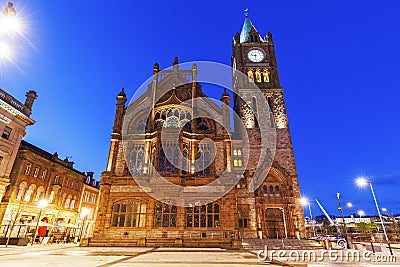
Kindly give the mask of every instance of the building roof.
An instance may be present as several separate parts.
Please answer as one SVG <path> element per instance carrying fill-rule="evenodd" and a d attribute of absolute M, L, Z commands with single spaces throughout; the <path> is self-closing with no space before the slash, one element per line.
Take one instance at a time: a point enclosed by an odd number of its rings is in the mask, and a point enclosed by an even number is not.
<path fill-rule="evenodd" d="M 24 149 L 28 150 L 45 158 L 55 163 L 62 165 L 62 166 L 82 175 L 84 175 L 84 173 L 73 168 L 73 166 L 74 162 L 68 160 L 67 158 L 64 160 L 59 159 L 58 156 L 57 152 L 53 154 L 50 153 L 26 141 L 22 140 L 20 146 L 19 150 L 24 150 Z"/>

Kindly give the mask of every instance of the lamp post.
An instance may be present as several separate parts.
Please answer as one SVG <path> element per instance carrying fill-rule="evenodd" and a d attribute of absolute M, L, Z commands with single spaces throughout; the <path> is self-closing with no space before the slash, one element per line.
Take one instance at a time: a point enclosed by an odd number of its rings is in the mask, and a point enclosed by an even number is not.
<path fill-rule="evenodd" d="M 386 240 L 391 254 L 392 256 L 393 254 L 390 244 L 385 227 L 383 222 L 382 217 L 378 204 L 373 187 L 371 182 L 369 181 L 364 177 L 360 177 L 356 179 L 356 184 L 359 188 L 363 188 L 369 185 L 372 193 L 375 204 L 380 220 L 384 234 Z"/>
<path fill-rule="evenodd" d="M 361 220 L 361 217 L 365 215 L 365 212 L 362 210 L 359 210 L 357 213 L 360 217 Z"/>
<path fill-rule="evenodd" d="M 86 222 L 87 216 L 89 213 L 89 209 L 85 208 L 82 208 L 81 211 L 81 215 L 83 218 L 82 228 L 81 231 L 79 239 L 81 243 L 82 237 L 83 235 L 84 237 L 84 233 L 83 232 L 85 228 L 85 224 Z"/>
<path fill-rule="evenodd" d="M 340 194 L 341 193 L 337 192 L 337 196 L 339 207 L 341 214 L 343 222 L 343 225 L 342 234 L 344 234 L 345 240 L 346 238 L 348 248 L 352 248 L 352 245 L 351 238 L 349 238 L 347 230 L 347 228 L 344 216 L 343 209 L 340 198 Z"/>
<path fill-rule="evenodd" d="M 301 197 L 300 202 L 302 206 L 308 206 L 310 216 L 312 231 L 315 237 L 316 234 L 315 231 L 313 218 L 311 208 L 310 201 L 305 197 Z"/>
<path fill-rule="evenodd" d="M 43 199 L 39 201 L 38 204 L 39 209 L 40 209 L 37 222 L 34 233 L 33 238 L 31 242 L 31 244 L 32 246 L 36 238 L 37 233 L 40 220 L 42 212 L 42 211 L 46 206 L 47 208 L 48 203 L 47 200 Z"/>

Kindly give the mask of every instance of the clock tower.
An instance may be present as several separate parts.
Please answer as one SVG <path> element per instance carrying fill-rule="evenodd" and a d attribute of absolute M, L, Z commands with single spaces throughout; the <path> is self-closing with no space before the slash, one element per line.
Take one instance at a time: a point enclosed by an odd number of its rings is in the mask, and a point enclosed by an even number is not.
<path fill-rule="evenodd" d="M 263 38 L 252 23 L 246 11 L 245 20 L 240 34 L 236 33 L 233 41 L 232 68 L 241 72 L 247 76 L 245 80 L 233 77 L 234 101 L 234 109 L 240 117 L 243 122 L 235 122 L 245 125 L 251 145 L 256 146 L 260 141 L 258 122 L 259 116 L 268 116 L 276 131 L 276 148 L 273 166 L 264 183 L 265 187 L 261 186 L 256 193 L 257 226 L 259 230 L 263 232 L 263 236 L 274 237 L 273 225 L 269 225 L 268 221 L 277 221 L 282 214 L 291 236 L 302 236 L 305 231 L 303 207 L 298 201 L 301 197 L 287 115 L 283 92 L 280 83 L 273 39 L 270 32 Z M 268 191 L 271 183 L 278 183 L 282 189 L 280 193 L 281 203 L 277 204 L 276 199 L 271 202 Z M 259 101 L 265 101 L 268 105 L 268 111 L 258 111 Z M 258 88 L 263 94 L 251 94 L 251 88 Z M 275 209 L 281 209 L 281 214 Z M 269 114 L 258 114 L 265 112 Z"/>

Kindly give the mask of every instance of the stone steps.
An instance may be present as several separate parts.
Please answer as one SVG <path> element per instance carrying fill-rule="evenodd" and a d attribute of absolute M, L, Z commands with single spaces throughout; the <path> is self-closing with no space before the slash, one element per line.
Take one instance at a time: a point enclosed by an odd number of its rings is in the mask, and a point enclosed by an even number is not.
<path fill-rule="evenodd" d="M 203 247 L 224 248 L 241 247 L 241 243 L 240 240 L 224 239 L 217 238 L 213 239 L 201 238 L 120 238 L 122 239 L 114 238 L 95 238 L 86 238 L 81 241 L 81 246 L 102 247 L 166 247 Z"/>
<path fill-rule="evenodd" d="M 314 240 L 302 239 L 253 239 L 249 238 L 247 239 L 242 239 L 242 244 L 244 249 L 248 249 L 252 250 L 259 249 L 264 249 L 264 246 L 266 246 L 270 249 L 284 249 L 303 250 L 323 248 L 323 246 L 318 242 Z"/>

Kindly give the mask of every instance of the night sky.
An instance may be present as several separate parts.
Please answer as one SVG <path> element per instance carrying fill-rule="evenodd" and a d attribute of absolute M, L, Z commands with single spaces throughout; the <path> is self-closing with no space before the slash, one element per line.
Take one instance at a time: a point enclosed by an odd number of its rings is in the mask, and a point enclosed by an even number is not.
<path fill-rule="evenodd" d="M 207 1 L 47 1 L 43 0 L 27 1 L 15 1 L 17 11 L 27 22 L 26 40 L 13 40 L 16 51 L 15 63 L 1 62 L 0 87 L 23 102 L 26 90 L 36 90 L 39 96 L 34 105 L 32 116 L 37 123 L 27 129 L 26 140 L 52 153 L 57 151 L 62 158 L 70 156 L 79 171 L 94 171 L 97 178 L 105 170 L 115 109 L 115 98 L 121 88 L 125 86 L 128 97 L 152 74 L 153 64 L 158 61 L 161 68 L 169 67 L 176 55 L 181 61 L 208 60 L 230 65 L 232 38 L 236 31 L 240 31 L 244 20 L 244 9 L 249 7 L 249 17 L 263 37 L 270 30 L 273 35 L 281 82 L 284 91 L 302 194 L 320 201 L 331 214 L 338 214 L 336 192 L 341 192 L 343 204 L 350 200 L 354 206 L 353 210 L 344 208 L 346 215 L 361 209 L 368 214 L 376 214 L 370 190 L 357 189 L 353 183 L 355 177 L 362 175 L 371 177 L 380 205 L 391 211 L 400 212 L 400 166 L 399 162 L 400 140 L 399 72 L 400 68 L 399 1 Z M 211 97 L 219 98 L 221 91 L 206 91 Z M 315 215 L 322 213 L 314 201 L 311 206 Z"/>

